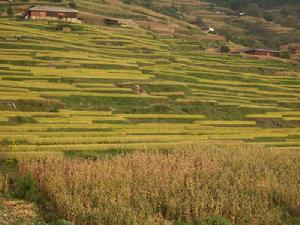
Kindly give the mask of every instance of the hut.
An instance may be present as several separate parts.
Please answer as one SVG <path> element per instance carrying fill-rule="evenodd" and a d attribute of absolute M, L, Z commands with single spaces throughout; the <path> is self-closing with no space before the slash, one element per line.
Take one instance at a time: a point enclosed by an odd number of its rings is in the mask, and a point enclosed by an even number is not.
<path fill-rule="evenodd" d="M 298 47 L 292 47 L 290 51 L 292 54 L 300 54 L 300 46 Z"/>
<path fill-rule="evenodd" d="M 78 20 L 78 11 L 74 9 L 68 8 L 57 7 L 41 6 L 38 6 L 31 8 L 23 15 L 25 20 L 29 19 L 36 20 L 63 20 L 71 22 L 80 22 L 80 20 Z"/>
<path fill-rule="evenodd" d="M 202 29 L 202 31 L 210 32 L 214 32 L 215 31 L 214 27 L 205 26 L 205 27 L 200 28 Z"/>
<path fill-rule="evenodd" d="M 105 18 L 104 21 L 105 24 L 109 26 L 119 26 L 120 25 L 119 21 L 115 19 Z"/>
<path fill-rule="evenodd" d="M 275 57 L 280 57 L 280 51 L 269 49 L 244 49 L 246 50 L 242 50 L 241 53 L 249 54 L 254 55 L 262 56 Z"/>

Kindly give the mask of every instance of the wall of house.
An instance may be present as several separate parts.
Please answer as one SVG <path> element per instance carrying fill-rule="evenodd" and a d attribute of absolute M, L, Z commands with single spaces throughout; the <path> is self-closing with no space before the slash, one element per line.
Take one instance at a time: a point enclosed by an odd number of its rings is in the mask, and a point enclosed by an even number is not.
<path fill-rule="evenodd" d="M 257 51 L 254 50 L 245 52 L 247 54 L 257 55 L 262 56 L 266 56 L 279 57 L 279 53 L 274 52 L 262 51 Z"/>
<path fill-rule="evenodd" d="M 55 20 L 59 19 L 71 22 L 81 23 L 80 22 L 77 17 L 78 15 L 78 13 L 67 13 L 55 12 L 37 11 L 32 11 L 30 12 L 29 13 L 29 18 L 35 20 L 40 20 L 38 19 L 47 20 Z"/>
<path fill-rule="evenodd" d="M 292 54 L 299 54 L 300 52 L 300 48 L 293 48 L 292 50 Z"/>

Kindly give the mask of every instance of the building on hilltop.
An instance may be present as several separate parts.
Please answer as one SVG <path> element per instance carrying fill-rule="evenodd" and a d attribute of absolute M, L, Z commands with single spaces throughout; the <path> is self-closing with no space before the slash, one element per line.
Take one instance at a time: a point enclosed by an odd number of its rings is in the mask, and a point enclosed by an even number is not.
<path fill-rule="evenodd" d="M 63 20 L 71 22 L 75 22 L 80 23 L 80 20 L 78 20 L 78 11 L 74 9 L 68 8 L 57 7 L 41 6 L 35 6 L 37 7 L 30 8 L 23 16 L 25 20 L 31 19 L 34 20 Z"/>
<path fill-rule="evenodd" d="M 243 53 L 248 54 L 261 56 L 276 57 L 280 57 L 280 51 L 275 50 L 271 49 L 244 49 L 239 51 L 237 52 L 239 53 Z"/>

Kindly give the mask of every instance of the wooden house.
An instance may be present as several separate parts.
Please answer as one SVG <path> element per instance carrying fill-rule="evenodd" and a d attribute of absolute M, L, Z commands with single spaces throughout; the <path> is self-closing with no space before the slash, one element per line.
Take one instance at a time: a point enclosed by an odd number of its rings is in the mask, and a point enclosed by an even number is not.
<path fill-rule="evenodd" d="M 109 26 L 117 26 L 121 25 L 118 20 L 115 19 L 105 18 L 104 21 L 105 24 Z"/>
<path fill-rule="evenodd" d="M 280 57 L 280 51 L 269 49 L 245 49 L 247 50 L 243 50 L 240 52 L 247 54 L 262 56 L 275 57 Z"/>
<path fill-rule="evenodd" d="M 68 8 L 57 7 L 41 6 L 38 6 L 31 8 L 23 15 L 25 20 L 29 19 L 34 20 L 63 20 L 71 22 L 80 22 L 80 20 L 78 20 L 78 11 L 74 9 Z"/>
<path fill-rule="evenodd" d="M 300 54 L 300 46 L 298 47 L 292 47 L 290 52 L 293 54 Z"/>

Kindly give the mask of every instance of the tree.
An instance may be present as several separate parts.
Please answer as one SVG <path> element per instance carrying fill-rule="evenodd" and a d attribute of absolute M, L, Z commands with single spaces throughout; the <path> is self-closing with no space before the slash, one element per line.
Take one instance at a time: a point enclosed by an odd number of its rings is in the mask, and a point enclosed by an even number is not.
<path fill-rule="evenodd" d="M 76 2 L 73 1 L 69 3 L 69 5 L 71 8 L 76 9 L 77 7 L 77 6 Z"/>
<path fill-rule="evenodd" d="M 10 5 L 7 9 L 7 14 L 10 16 L 14 15 L 13 14 L 13 10 L 11 6 Z"/>
<path fill-rule="evenodd" d="M 202 27 L 206 26 L 205 22 L 204 22 L 202 17 L 198 15 L 195 21 L 194 20 L 194 24 L 198 25 L 196 26 Z"/>
<path fill-rule="evenodd" d="M 130 0 L 123 0 L 123 3 L 126 4 L 131 4 L 133 2 Z"/>
<path fill-rule="evenodd" d="M 265 12 L 263 17 L 264 17 L 265 20 L 271 22 L 269 21 L 273 21 L 273 15 L 271 13 L 267 12 Z"/>
<path fill-rule="evenodd" d="M 230 52 L 230 48 L 228 46 L 224 45 L 220 47 L 220 51 L 223 53 L 227 53 Z"/>
<path fill-rule="evenodd" d="M 248 6 L 247 11 L 249 15 L 258 17 L 262 16 L 263 12 L 263 9 L 258 6 L 257 4 L 253 3 L 252 3 Z"/>
<path fill-rule="evenodd" d="M 249 3 L 248 0 L 231 0 L 229 4 L 230 8 L 234 10 L 239 10 L 247 8 Z"/>

